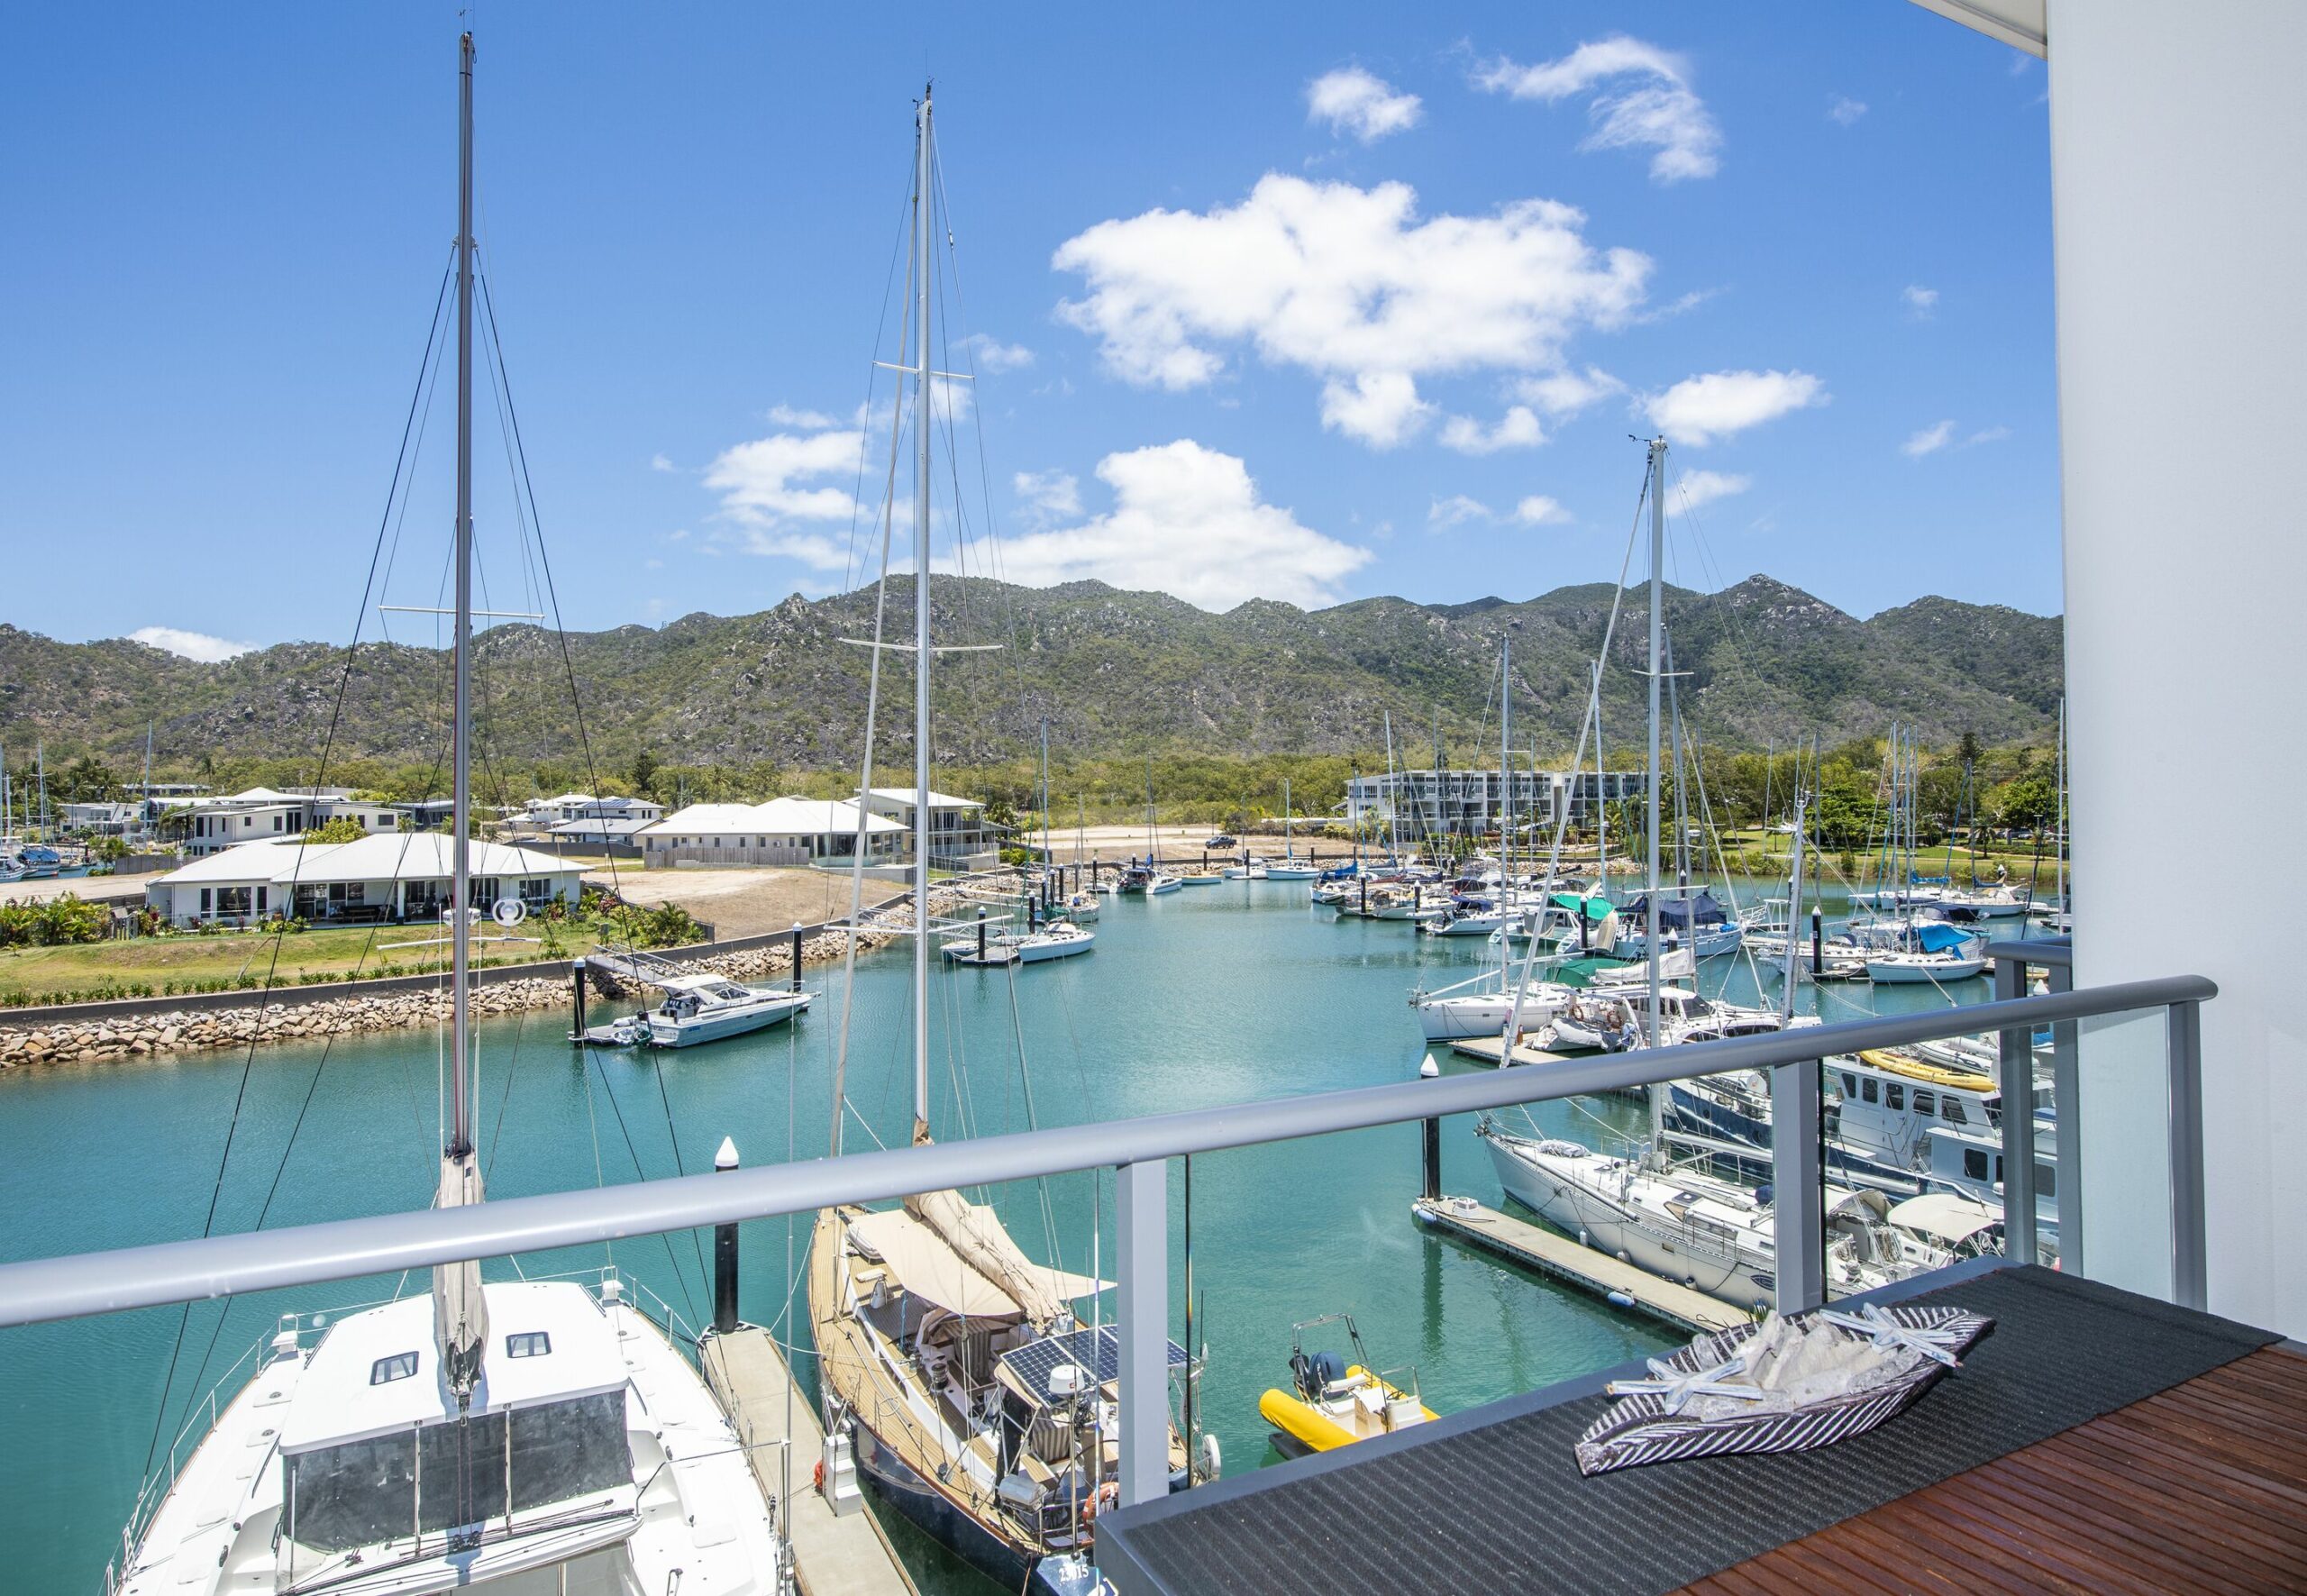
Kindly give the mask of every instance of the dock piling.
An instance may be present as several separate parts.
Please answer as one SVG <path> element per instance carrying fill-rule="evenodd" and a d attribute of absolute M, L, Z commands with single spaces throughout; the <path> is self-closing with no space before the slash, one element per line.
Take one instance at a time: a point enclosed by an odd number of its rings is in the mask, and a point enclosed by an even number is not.
<path fill-rule="evenodd" d="M 734 1332 L 739 1323 L 738 1299 L 739 1248 L 738 1227 L 734 1222 L 715 1227 L 714 1298 L 714 1329 L 724 1336 Z M 739 1167 L 739 1156 L 732 1137 L 725 1137 L 713 1161 L 716 1172 L 732 1172 Z"/>
<path fill-rule="evenodd" d="M 1810 912 L 1810 948 L 1811 971 L 1815 980 L 1822 972 L 1822 912 L 1815 906 Z"/>
<path fill-rule="evenodd" d="M 581 1044 L 588 1030 L 588 968 L 585 959 L 580 956 L 571 962 L 573 1025 L 572 1040 Z"/>
<path fill-rule="evenodd" d="M 982 964 L 985 959 L 987 951 L 987 910 L 981 905 L 977 911 L 976 932 L 976 951 L 979 962 Z"/>
<path fill-rule="evenodd" d="M 1440 1172 L 1440 1121 L 1438 1117 L 1427 1117 L 1423 1122 L 1423 1195 L 1428 1202 L 1438 1202 L 1442 1195 Z"/>
<path fill-rule="evenodd" d="M 803 943 L 803 926 L 798 919 L 792 926 L 790 935 L 790 987 L 792 991 L 798 993 L 802 986 Z"/>

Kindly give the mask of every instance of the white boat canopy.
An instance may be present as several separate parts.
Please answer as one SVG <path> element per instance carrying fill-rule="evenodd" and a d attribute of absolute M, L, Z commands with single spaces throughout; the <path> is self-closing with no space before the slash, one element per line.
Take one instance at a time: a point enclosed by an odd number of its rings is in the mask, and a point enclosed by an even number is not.
<path fill-rule="evenodd" d="M 887 1265 L 904 1290 L 961 1316 L 981 1318 L 1020 1319 L 1026 1311 L 1012 1295 L 962 1260 L 954 1248 L 913 1215 L 901 1208 L 857 1216 L 849 1222 L 850 1235 Z M 1089 1297 L 1102 1289 L 1101 1282 L 1064 1271 L 1027 1263 L 1038 1284 L 1050 1299 L 1061 1301 Z"/>

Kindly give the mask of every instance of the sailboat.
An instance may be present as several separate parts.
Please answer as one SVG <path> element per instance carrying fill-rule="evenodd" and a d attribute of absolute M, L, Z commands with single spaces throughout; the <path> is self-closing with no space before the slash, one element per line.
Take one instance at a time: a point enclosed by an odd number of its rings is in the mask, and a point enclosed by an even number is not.
<path fill-rule="evenodd" d="M 1652 1089 L 1650 1145 L 1637 1158 L 1605 1156 L 1573 1140 L 1516 1134 L 1486 1116 L 1478 1126 L 1504 1190 L 1556 1227 L 1650 1271 L 1741 1307 L 1770 1307 L 1777 1266 L 1774 1207 L 1764 1193 L 1668 1163 L 1664 1146 L 1664 1093 Z M 1641 906 L 1646 980 L 1616 1006 L 1621 1044 L 1674 1041 L 1693 996 L 1662 986 L 1662 923 L 1669 902 L 1661 891 L 1662 686 L 1667 667 L 1663 610 L 1666 442 L 1659 437 L 1649 443 L 1646 487 L 1651 511 L 1648 606 L 1649 723 L 1646 796 L 1647 886 Z M 1825 1193 L 1827 1281 L 1837 1294 L 1871 1289 L 1949 1259 L 1888 1222 L 1883 1194 L 1827 1187 Z"/>
<path fill-rule="evenodd" d="M 375 1596 L 490 1585 L 509 1592 L 776 1591 L 785 1563 L 773 1517 L 734 1430 L 698 1373 L 608 1273 L 594 1290 L 574 1281 L 483 1282 L 477 1260 L 437 1265 L 430 1291 L 352 1312 L 285 1317 L 241 1392 L 222 1406 L 198 1446 L 158 1496 L 147 1491 L 123 1535 L 126 1566 L 107 1582 L 112 1596 L 214 1596 L 255 1590 Z M 471 664 L 472 37 L 460 40 L 458 420 L 453 734 L 453 901 L 468 905 Z M 437 1204 L 447 1208 L 482 1201 L 482 1177 L 472 1133 L 475 1083 L 468 1000 L 472 910 L 452 914 L 451 1047 Z"/>
<path fill-rule="evenodd" d="M 1283 779 L 1283 801 L 1285 833 L 1285 854 L 1282 861 L 1267 861 L 1265 879 L 1272 880 L 1312 880 L 1321 872 L 1315 863 L 1296 860 L 1294 853 L 1294 817 L 1290 780 L 1286 775 Z"/>
<path fill-rule="evenodd" d="M 1097 1509 L 1117 1498 L 1119 1337 L 1112 1326 L 1081 1318 L 1072 1305 L 1098 1300 L 1103 1282 L 1032 1261 L 1010 1236 L 995 1209 L 950 1190 L 915 1193 L 886 1211 L 848 1206 L 819 1213 L 808 1267 L 808 1297 L 829 1437 L 852 1447 L 858 1470 L 898 1509 L 1009 1591 L 1073 1591 L 1095 1587 L 1087 1561 Z M 916 789 L 928 790 L 931 645 L 931 378 L 932 100 L 926 90 L 916 111 L 914 377 L 916 613 L 914 759 Z M 929 900 L 926 850 L 916 848 L 913 865 L 912 1142 L 929 1143 Z M 1172 1430 L 1168 1449 L 1172 1488 L 1189 1480 L 1187 1446 Z M 1182 1348 L 1168 1345 L 1169 1368 L 1193 1380 Z M 845 1107 L 835 1086 L 834 1147 L 838 1153 Z"/>

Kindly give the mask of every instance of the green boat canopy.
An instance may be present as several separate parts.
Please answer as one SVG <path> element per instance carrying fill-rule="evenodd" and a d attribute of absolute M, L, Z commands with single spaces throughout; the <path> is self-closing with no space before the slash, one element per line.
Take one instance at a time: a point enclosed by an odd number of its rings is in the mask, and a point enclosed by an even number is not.
<path fill-rule="evenodd" d="M 1613 911 L 1614 906 L 1608 898 L 1599 896 L 1582 898 L 1574 893 L 1555 893 L 1551 900 L 1553 906 L 1567 910 L 1582 910 L 1586 918 L 1591 922 L 1599 923 Z"/>

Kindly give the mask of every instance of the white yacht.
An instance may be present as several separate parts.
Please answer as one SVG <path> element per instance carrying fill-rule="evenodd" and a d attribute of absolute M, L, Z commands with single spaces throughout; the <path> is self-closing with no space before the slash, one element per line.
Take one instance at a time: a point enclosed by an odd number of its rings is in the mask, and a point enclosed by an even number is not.
<path fill-rule="evenodd" d="M 424 1294 L 333 1318 L 318 1314 L 286 1322 L 242 1389 L 132 1536 L 131 1560 L 109 1588 L 119 1596 L 214 1596 L 254 1590 L 375 1596 L 486 1585 L 511 1596 L 707 1590 L 730 1596 L 776 1592 L 782 1559 L 770 1511 L 731 1424 L 665 1331 L 629 1301 L 613 1274 L 593 1290 L 575 1281 L 499 1282 L 482 1287 L 486 1327 L 479 1381 L 461 1402 L 435 1347 L 434 1298 Z"/>
<path fill-rule="evenodd" d="M 342 1315 L 288 1319 L 240 1393 L 224 1403 L 183 1465 L 146 1487 L 123 1534 L 125 1566 L 106 1582 L 111 1596 L 224 1596 L 225 1591 L 392 1596 L 486 1586 L 508 1596 L 635 1596 L 676 1591 L 765 1596 L 780 1590 L 786 1562 L 771 1509 L 736 1435 L 698 1373 L 606 1277 L 597 1293 L 567 1280 L 483 1284 L 478 1261 L 435 1265 L 429 1290 Z M 458 381 L 451 902 L 470 902 L 471 368 L 460 363 Z M 476 1086 L 468 979 L 472 918 L 451 916 L 452 979 L 436 1206 L 466 1207 L 483 1201 L 483 1172 L 472 1129 Z M 460 39 L 460 187 L 456 278 L 460 340 L 472 333 L 471 34 Z"/>
<path fill-rule="evenodd" d="M 1640 1161 L 1603 1155 L 1576 1142 L 1519 1136 L 1487 1120 L 1479 1128 L 1506 1192 L 1556 1227 L 1594 1247 L 1741 1308 L 1767 1309 L 1775 1302 L 1775 1214 L 1768 1193 L 1667 1164 L 1655 1154 Z M 1828 1186 L 1825 1192 L 1827 1281 L 1829 1295 L 1845 1295 L 1878 1287 L 1949 1262 L 1947 1254 L 1886 1224 L 1887 1202 L 1881 1194 Z"/>
<path fill-rule="evenodd" d="M 644 1016 L 652 1044 L 661 1047 L 682 1047 L 748 1033 L 791 1019 L 810 1007 L 811 994 L 788 987 L 751 986 L 712 973 L 671 973 L 650 978 L 664 991 L 663 1000 Z"/>
<path fill-rule="evenodd" d="M 1442 992 L 1416 994 L 1410 1000 L 1418 1012 L 1423 1035 L 1430 1042 L 1500 1036 L 1514 1014 L 1516 1005 L 1511 987 L 1473 992 L 1447 990 Z M 1561 983 L 1534 980 L 1522 987 L 1518 1026 L 1525 1030 L 1538 1030 L 1554 1022 L 1576 997 L 1575 990 Z M 1496 973 L 1482 979 L 1497 983 Z"/>

